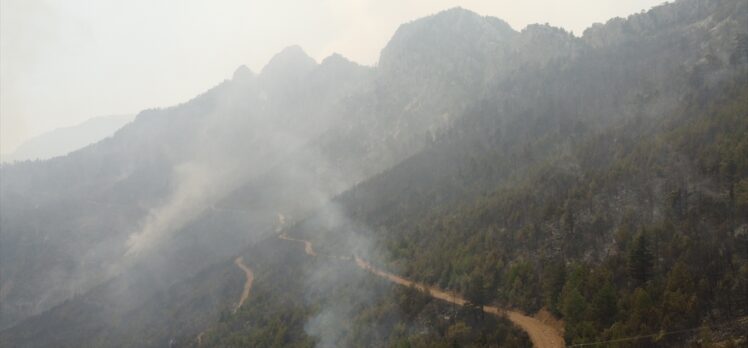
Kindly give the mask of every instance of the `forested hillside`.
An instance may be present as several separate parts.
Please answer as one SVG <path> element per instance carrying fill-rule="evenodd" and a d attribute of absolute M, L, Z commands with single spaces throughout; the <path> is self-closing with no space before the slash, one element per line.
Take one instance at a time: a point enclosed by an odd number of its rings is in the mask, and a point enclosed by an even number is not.
<path fill-rule="evenodd" d="M 748 343 L 748 25 L 748 3 L 740 0 L 681 0 L 591 27 L 580 36 L 546 25 L 532 25 L 518 32 L 502 21 L 456 8 L 402 25 L 383 50 L 377 67 L 361 67 L 335 54 L 318 64 L 295 45 L 278 54 L 258 75 L 242 67 L 227 81 L 182 106 L 145 112 L 112 138 L 56 160 L 2 167 L 2 227 L 0 297 L 3 315 L 0 342 L 11 346 L 209 346 L 379 347 L 528 346 L 536 340 L 507 314 L 486 315 L 485 307 L 515 310 L 562 327 L 566 345 L 633 347 L 738 346 Z M 359 265 L 363 262 L 467 301 L 437 299 L 423 287 L 402 287 Z M 232 261 L 239 256 L 254 273 L 252 289 L 244 305 L 235 308 L 248 274 Z"/>
<path fill-rule="evenodd" d="M 523 176 L 504 181 L 490 193 L 456 201 L 450 208 L 438 209 L 419 200 L 418 194 L 407 192 L 393 199 L 403 203 L 406 213 L 389 215 L 384 220 L 376 209 L 371 215 L 356 212 L 363 219 L 369 218 L 376 232 L 371 233 L 390 257 L 391 266 L 412 277 L 465 292 L 478 285 L 488 295 L 483 299 L 521 308 L 531 313 L 545 306 L 565 320 L 567 341 L 577 343 L 653 334 L 653 342 L 668 346 L 695 333 L 680 331 L 706 325 L 728 325 L 748 314 L 748 204 L 747 200 L 748 154 L 748 91 L 744 77 L 728 84 L 706 105 L 690 102 L 670 116 L 655 120 L 635 119 L 580 141 L 564 158 L 541 161 Z M 450 178 L 461 184 L 429 192 L 435 195 L 466 196 L 465 192 L 491 190 L 487 186 L 469 187 L 479 181 L 461 182 L 460 177 Z M 373 203 L 348 197 L 345 207 L 363 207 Z M 428 167 L 417 173 L 426 177 L 440 171 Z M 493 168 L 485 166 L 472 169 L 471 173 L 490 172 Z M 353 190 L 350 197 L 370 197 Z M 382 190 L 375 185 L 358 189 Z M 658 335 L 678 331 L 680 335 Z M 631 341 L 633 347 L 645 341 Z"/>
<path fill-rule="evenodd" d="M 217 324 L 205 331 L 199 343 L 190 337 L 188 341 L 195 346 L 278 346 L 311 347 L 316 345 L 325 347 L 346 346 L 403 346 L 430 347 L 449 346 L 454 342 L 470 346 L 477 342 L 502 346 L 530 346 L 527 337 L 505 319 L 488 318 L 484 320 L 471 309 L 458 308 L 432 299 L 414 288 L 399 287 L 360 271 L 350 262 L 310 257 L 301 253 L 300 246 L 273 238 L 246 252 L 248 262 L 254 266 L 259 275 L 252 300 L 233 315 L 224 313 Z"/>

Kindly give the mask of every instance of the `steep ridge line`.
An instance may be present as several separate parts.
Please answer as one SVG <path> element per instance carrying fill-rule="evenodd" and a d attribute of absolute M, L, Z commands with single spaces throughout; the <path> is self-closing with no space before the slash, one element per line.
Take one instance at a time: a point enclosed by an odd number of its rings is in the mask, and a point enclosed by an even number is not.
<path fill-rule="evenodd" d="M 516 311 L 504 310 L 494 306 L 484 306 L 483 311 L 487 313 L 499 316 L 503 314 L 516 325 L 527 333 L 534 347 L 543 348 L 558 348 L 565 347 L 565 342 L 560 331 L 553 327 L 535 318 L 528 316 Z M 433 298 L 462 306 L 468 303 L 464 298 L 455 293 L 446 291 L 438 288 L 413 281 L 379 269 L 373 266 L 368 262 L 359 257 L 354 255 L 355 263 L 358 267 L 371 273 L 397 284 L 405 286 L 413 286 L 422 291 L 426 292 Z M 314 250 L 310 241 L 289 237 L 285 232 L 278 235 L 280 239 L 302 243 L 304 244 L 305 253 L 310 256 L 319 256 Z M 350 260 L 350 258 L 335 256 L 330 256 L 331 258 L 343 260 Z"/>

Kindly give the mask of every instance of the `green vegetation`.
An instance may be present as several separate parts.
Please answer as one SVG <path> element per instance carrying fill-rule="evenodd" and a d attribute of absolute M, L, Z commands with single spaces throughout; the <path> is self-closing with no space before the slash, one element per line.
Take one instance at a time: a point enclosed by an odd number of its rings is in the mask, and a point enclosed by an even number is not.
<path fill-rule="evenodd" d="M 746 200 L 748 169 L 748 94 L 742 78 L 715 93 L 710 104 L 689 103 L 672 115 L 656 119 L 633 119 L 600 133 L 588 132 L 572 142 L 575 146 L 563 156 L 537 156 L 548 160 L 532 161 L 530 175 L 499 178 L 494 193 L 478 195 L 472 200 L 466 192 L 491 190 L 484 182 L 456 181 L 420 196 L 443 197 L 469 197 L 444 201 L 441 205 L 417 204 L 421 197 L 403 198 L 400 214 L 382 219 L 366 210 L 377 204 L 363 199 L 378 183 L 363 185 L 341 198 L 352 214 L 372 225 L 380 249 L 391 256 L 390 267 L 405 269 L 405 275 L 463 293 L 479 305 L 489 302 L 518 307 L 530 313 L 546 307 L 565 321 L 567 343 L 598 342 L 644 335 L 652 337 L 620 342 L 618 346 L 676 346 L 695 336 L 695 328 L 733 322 L 748 314 L 748 207 Z M 489 165 L 472 169 L 473 177 L 502 169 L 500 163 L 493 168 Z M 542 148 L 542 139 L 526 145 L 530 151 Z M 444 154 L 432 153 L 432 157 L 444 159 Z M 483 155 L 468 149 L 473 158 Z M 465 159 L 450 163 L 467 163 Z"/>
<path fill-rule="evenodd" d="M 296 244 L 272 238 L 245 253 L 245 258 L 255 271 L 255 285 L 248 301 L 234 314 L 224 310 L 217 324 L 207 328 L 201 339 L 201 346 L 226 347 L 311 347 L 315 346 L 368 347 L 487 347 L 530 347 L 530 342 L 526 335 L 504 318 L 478 316 L 473 308 L 459 308 L 436 300 L 416 289 L 394 285 L 359 269 L 350 262 L 330 261 L 305 255 Z M 197 339 L 186 337 L 181 341 L 197 347 Z"/>

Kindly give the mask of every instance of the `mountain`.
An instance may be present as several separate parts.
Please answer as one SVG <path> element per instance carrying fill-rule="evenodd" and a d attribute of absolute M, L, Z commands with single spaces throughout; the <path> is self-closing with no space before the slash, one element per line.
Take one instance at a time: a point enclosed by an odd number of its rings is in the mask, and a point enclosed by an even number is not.
<path fill-rule="evenodd" d="M 105 116 L 93 118 L 77 125 L 53 130 L 30 139 L 23 143 L 11 153 L 3 156 L 3 162 L 6 163 L 15 161 L 36 160 L 44 160 L 64 155 L 99 141 L 114 134 L 117 130 L 133 119 L 133 116 L 125 115 L 117 115 L 115 116 Z"/>
<path fill-rule="evenodd" d="M 417 151 L 425 142 L 427 129 L 438 129 L 442 119 L 422 128 L 396 129 L 398 123 L 410 113 L 401 103 L 375 97 L 385 87 L 377 84 L 371 70 L 335 56 L 317 64 L 296 46 L 277 54 L 258 76 L 242 67 L 228 80 L 183 104 L 164 109 L 145 110 L 113 137 L 65 156 L 41 163 L 21 163 L 1 168 L 3 213 L 2 256 L 5 290 L 1 293 L 4 326 L 45 310 L 124 271 L 163 273 L 164 286 L 193 274 L 196 270 L 238 251 L 241 246 L 271 229 L 278 212 L 300 217 L 352 185 Z M 155 288 L 133 285 L 129 287 L 148 293 Z M 40 213 L 51 219 L 40 221 L 29 217 Z M 208 236 L 200 232 L 209 225 L 214 235 Z M 393 110 L 398 110 L 398 118 L 389 118 Z M 177 254 L 193 256 L 177 261 Z"/>
<path fill-rule="evenodd" d="M 317 63 L 296 46 L 281 51 L 258 75 L 241 66 L 231 78 L 185 104 L 143 112 L 113 137 L 58 159 L 0 167 L 3 216 L 0 249 L 2 320 L 0 341 L 10 346 L 247 346 L 528 346 L 539 338 L 510 315 L 494 317 L 485 308 L 503 308 L 536 316 L 547 332 L 562 324 L 565 343 L 640 346 L 739 345 L 745 343 L 748 288 L 748 153 L 746 115 L 748 111 L 748 4 L 735 0 L 682 0 L 591 27 L 580 37 L 546 25 L 533 25 L 516 32 L 502 21 L 457 8 L 402 25 L 384 49 L 377 67 L 362 67 L 336 54 Z M 255 272 L 248 300 L 238 307 L 246 275 L 239 260 Z M 400 287 L 381 275 L 394 274 L 427 286 Z M 451 305 L 433 289 L 465 301 L 464 306 Z"/>

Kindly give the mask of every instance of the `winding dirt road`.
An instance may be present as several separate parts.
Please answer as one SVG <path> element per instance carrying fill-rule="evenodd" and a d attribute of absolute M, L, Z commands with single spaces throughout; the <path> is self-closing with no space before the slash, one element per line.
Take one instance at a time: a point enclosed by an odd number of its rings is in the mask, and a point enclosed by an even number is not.
<path fill-rule="evenodd" d="M 535 318 L 528 316 L 516 311 L 504 310 L 494 306 L 484 306 L 483 311 L 490 314 L 497 315 L 505 314 L 508 319 L 527 333 L 534 347 L 543 348 L 560 348 L 566 346 L 560 330 Z M 438 288 L 413 281 L 379 269 L 357 256 L 354 256 L 356 265 L 360 268 L 394 283 L 405 286 L 413 286 L 428 293 L 433 298 L 463 306 L 468 302 L 465 299 L 456 293 L 445 291 Z M 314 250 L 310 241 L 288 237 L 286 233 L 280 233 L 279 238 L 285 240 L 303 243 L 305 252 L 308 256 L 319 256 Z M 335 256 L 330 257 L 342 260 L 350 260 L 350 258 Z"/>
<path fill-rule="evenodd" d="M 245 264 L 242 256 L 238 256 L 234 261 L 235 265 L 244 271 L 246 276 L 246 279 L 242 293 L 239 301 L 234 309 L 234 314 L 242 306 L 248 297 L 250 293 L 253 283 L 254 279 L 254 275 L 252 270 L 247 266 Z"/>
<path fill-rule="evenodd" d="M 312 256 L 317 256 L 317 254 L 314 250 L 312 245 L 310 241 L 309 241 L 288 237 L 286 233 L 285 232 L 281 234 L 280 233 L 279 238 L 284 240 L 297 242 L 305 244 L 304 245 L 304 250 L 307 255 Z"/>
<path fill-rule="evenodd" d="M 234 308 L 232 312 L 236 313 L 240 307 L 244 304 L 250 293 L 253 283 L 254 279 L 254 275 L 252 270 L 245 264 L 242 256 L 238 256 L 234 261 L 234 264 L 238 267 L 245 272 L 246 279 L 244 285 L 243 290 L 238 303 Z M 200 332 L 196 337 L 197 344 L 198 346 L 202 345 L 202 339 L 206 331 Z"/>
<path fill-rule="evenodd" d="M 506 314 L 507 318 L 522 329 L 527 332 L 534 346 L 544 348 L 564 347 L 564 341 L 561 334 L 553 327 L 546 324 L 535 318 L 523 314 L 516 311 L 504 310 L 494 306 L 484 306 L 483 311 L 487 313 L 497 315 Z M 379 276 L 401 285 L 406 286 L 413 286 L 430 294 L 431 297 L 462 306 L 468 302 L 458 294 L 420 283 L 392 274 L 376 268 L 366 261 L 356 256 L 355 261 L 359 267 Z"/>

